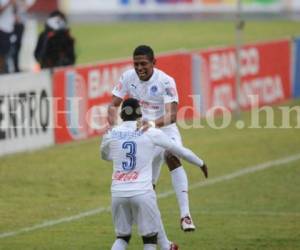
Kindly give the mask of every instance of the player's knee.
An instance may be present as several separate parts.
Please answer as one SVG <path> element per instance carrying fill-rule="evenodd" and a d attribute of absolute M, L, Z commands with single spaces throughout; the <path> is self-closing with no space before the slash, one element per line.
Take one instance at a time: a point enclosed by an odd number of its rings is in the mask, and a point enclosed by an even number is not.
<path fill-rule="evenodd" d="M 158 233 L 153 233 L 148 235 L 142 236 L 143 244 L 157 244 L 157 237 Z"/>
<path fill-rule="evenodd" d="M 179 159 L 174 155 L 171 152 L 167 151 L 164 153 L 164 157 L 170 171 L 171 171 L 181 166 L 181 163 Z"/>
<path fill-rule="evenodd" d="M 124 236 L 117 236 L 118 239 L 121 239 L 128 243 L 129 243 L 130 239 L 131 239 L 131 235 L 126 235 Z"/>

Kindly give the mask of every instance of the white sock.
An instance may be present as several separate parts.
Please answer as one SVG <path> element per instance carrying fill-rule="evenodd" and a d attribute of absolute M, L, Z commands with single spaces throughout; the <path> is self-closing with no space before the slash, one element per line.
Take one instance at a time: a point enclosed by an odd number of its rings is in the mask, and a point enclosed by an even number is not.
<path fill-rule="evenodd" d="M 156 244 L 144 244 L 144 250 L 156 250 Z"/>
<path fill-rule="evenodd" d="M 160 246 L 160 249 L 165 250 L 165 249 L 169 250 L 170 246 L 170 241 L 168 239 L 165 231 L 164 228 L 161 218 L 160 219 L 160 226 L 157 238 L 158 245 Z"/>
<path fill-rule="evenodd" d="M 111 249 L 112 250 L 126 250 L 128 245 L 128 243 L 122 239 L 116 239 Z"/>
<path fill-rule="evenodd" d="M 183 167 L 181 166 L 171 171 L 172 182 L 177 198 L 178 203 L 180 210 L 181 218 L 187 216 L 185 215 L 190 215 L 189 205 L 188 194 L 188 181 L 186 173 Z"/>

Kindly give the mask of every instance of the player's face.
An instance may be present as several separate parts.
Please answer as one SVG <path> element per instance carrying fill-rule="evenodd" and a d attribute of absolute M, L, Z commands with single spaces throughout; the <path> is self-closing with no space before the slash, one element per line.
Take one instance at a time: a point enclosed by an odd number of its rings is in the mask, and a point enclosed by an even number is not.
<path fill-rule="evenodd" d="M 135 70 L 140 80 L 145 81 L 149 80 L 151 77 L 153 73 L 154 63 L 155 65 L 155 60 L 151 61 L 146 55 L 141 55 L 137 56 L 134 56 L 133 61 Z"/>

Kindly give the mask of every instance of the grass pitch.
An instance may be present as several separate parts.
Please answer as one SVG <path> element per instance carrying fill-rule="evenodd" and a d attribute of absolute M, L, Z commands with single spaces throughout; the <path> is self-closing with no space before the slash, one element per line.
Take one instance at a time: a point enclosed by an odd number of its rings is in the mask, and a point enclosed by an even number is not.
<path fill-rule="evenodd" d="M 300 154 L 300 139 L 299 127 L 299 115 L 292 111 L 291 118 L 292 129 L 253 129 L 247 128 L 237 129 L 234 121 L 228 128 L 219 130 L 211 129 L 203 121 L 204 129 L 181 129 L 184 144 L 192 149 L 207 161 L 209 168 L 209 180 L 221 180 L 210 185 L 197 187 L 204 179 L 199 169 L 188 164 L 184 164 L 190 183 L 190 203 L 192 215 L 197 227 L 197 232 L 185 234 L 179 230 L 179 212 L 174 193 L 159 199 L 159 204 L 169 238 L 177 242 L 183 250 L 227 250 L 262 249 L 295 250 L 300 248 L 300 208 L 299 197 L 300 175 L 299 160 L 292 161 L 260 171 L 250 173 L 226 180 L 227 176 L 258 164 Z M 110 204 L 111 165 L 99 159 L 99 138 L 58 146 L 39 151 L 8 156 L 0 158 L 0 250 L 108 250 L 115 238 L 109 210 L 100 208 L 107 208 Z M 77 40 L 79 64 L 113 58 L 130 57 L 133 48 L 140 43 L 148 43 L 158 52 L 168 51 L 180 48 L 193 49 L 234 43 L 234 25 L 230 22 L 220 22 L 186 21 L 188 22 L 120 23 L 93 25 L 79 25 L 71 28 Z M 263 22 L 256 21 L 247 23 L 244 38 L 247 42 L 266 40 L 296 36 L 300 33 L 299 23 L 285 21 Z M 172 190 L 169 172 L 164 166 L 157 190 L 158 194 L 165 194 Z M 140 239 L 134 235 L 129 249 L 136 250 L 143 248 Z M 279 109 L 275 108 L 276 124 L 280 124 L 282 117 Z M 244 113 L 242 119 L 249 125 L 250 113 Z M 299 106 L 299 100 L 284 104 L 291 106 Z M 261 113 L 261 124 L 265 124 L 263 112 Z"/>
<path fill-rule="evenodd" d="M 146 22 L 132 22 L 93 24 L 84 24 L 72 26 L 72 32 L 76 39 L 77 47 L 78 63 L 89 63 L 107 59 L 124 58 L 131 57 L 133 49 L 138 45 L 143 44 L 147 44 L 151 45 L 156 53 L 182 49 L 191 49 L 208 48 L 218 46 L 226 46 L 235 44 L 235 24 L 231 21 L 222 21 L 224 22 L 198 20 L 200 21 L 168 21 Z M 296 37 L 300 35 L 299 22 L 278 20 L 268 21 L 253 21 L 246 21 L 242 40 L 244 43 Z"/>
<path fill-rule="evenodd" d="M 298 249 L 300 245 L 300 212 L 299 193 L 300 177 L 300 144 L 299 121 L 296 112 L 291 112 L 291 129 L 249 129 L 237 129 L 234 120 L 228 128 L 217 130 L 209 128 L 204 121 L 201 129 L 181 129 L 184 143 L 207 161 L 209 168 L 209 180 L 220 179 L 215 183 L 201 187 L 196 186 L 205 181 L 199 168 L 184 163 L 188 175 L 191 188 L 190 199 L 192 215 L 198 228 L 195 233 L 182 233 L 179 228 L 179 212 L 175 196 L 172 192 L 167 196 L 159 199 L 159 204 L 169 238 L 176 241 L 183 250 L 238 249 Z M 35 152 L 2 157 L 0 164 L 0 210 L 1 214 L 0 227 L 0 250 L 41 250 L 92 249 L 105 250 L 110 248 L 114 238 L 114 233 L 109 210 L 92 212 L 96 209 L 110 207 L 110 197 L 111 165 L 99 159 L 99 138 L 90 140 L 63 145 Z M 284 158 L 297 154 L 298 159 L 263 170 L 251 173 L 245 173 L 232 179 L 232 173 L 266 162 Z M 164 165 L 157 189 L 158 194 L 164 194 L 172 189 L 168 170 Z M 140 239 L 134 235 L 129 249 L 142 249 Z M 277 125 L 281 122 L 280 109 L 274 108 Z M 243 113 L 243 120 L 249 125 L 250 113 Z M 284 105 L 298 106 L 299 102 L 295 101 Z M 261 117 L 261 124 L 265 124 L 263 111 Z M 5 236 L 9 231 L 16 235 Z M 224 176 L 231 176 L 227 181 Z M 84 211 L 91 214 L 85 216 Z"/>

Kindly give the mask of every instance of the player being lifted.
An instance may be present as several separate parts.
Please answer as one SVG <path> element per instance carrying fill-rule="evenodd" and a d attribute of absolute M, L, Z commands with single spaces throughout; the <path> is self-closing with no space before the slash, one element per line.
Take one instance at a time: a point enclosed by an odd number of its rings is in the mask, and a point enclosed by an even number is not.
<path fill-rule="evenodd" d="M 144 250 L 151 250 L 156 248 L 158 233 L 162 225 L 160 214 L 157 204 L 156 197 L 152 184 L 152 163 L 156 147 L 160 147 L 202 168 L 205 163 L 188 149 L 175 143 L 165 134 L 161 130 L 154 128 L 150 128 L 144 132 L 137 129 L 137 119 L 142 116 L 138 99 L 129 98 L 123 102 L 121 112 L 122 124 L 108 131 L 103 137 L 101 145 L 101 155 L 103 159 L 113 161 L 113 169 L 111 190 L 112 196 L 112 215 L 117 239 L 116 239 L 111 250 L 125 250 L 129 243 L 131 237 L 132 223 L 137 222 L 138 231 L 143 240 Z M 175 250 L 179 248 L 174 243 L 162 248 L 164 250 Z"/>
<path fill-rule="evenodd" d="M 178 129 L 176 125 L 176 121 L 178 102 L 178 98 L 176 86 L 174 79 L 162 71 L 154 67 L 156 62 L 152 48 L 145 45 L 140 45 L 133 51 L 133 59 L 134 69 L 127 70 L 121 77 L 118 83 L 112 91 L 113 97 L 108 109 L 108 121 L 111 126 L 116 125 L 117 115 L 117 109 L 125 96 L 133 97 L 140 101 L 142 112 L 143 125 L 145 129 L 150 126 L 159 128 L 178 145 L 182 145 L 181 137 Z M 153 184 L 156 184 L 159 176 L 162 163 L 165 160 L 170 170 L 172 182 L 176 195 L 180 209 L 181 219 L 181 228 L 185 231 L 194 231 L 195 227 L 192 220 L 189 208 L 188 191 L 188 181 L 186 173 L 179 159 L 173 154 L 158 147 L 155 150 L 155 157 L 153 163 Z M 207 178 L 207 168 L 205 164 L 201 169 Z"/>

